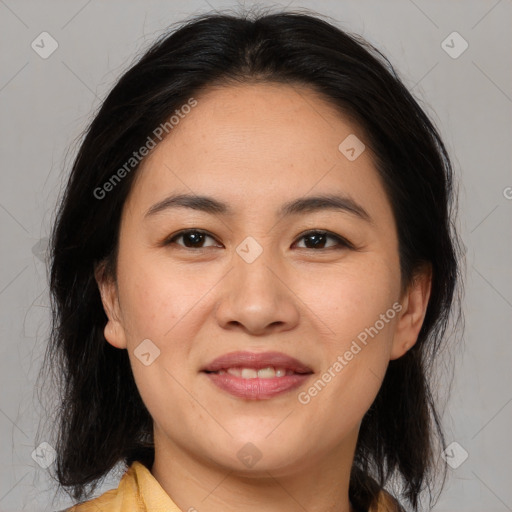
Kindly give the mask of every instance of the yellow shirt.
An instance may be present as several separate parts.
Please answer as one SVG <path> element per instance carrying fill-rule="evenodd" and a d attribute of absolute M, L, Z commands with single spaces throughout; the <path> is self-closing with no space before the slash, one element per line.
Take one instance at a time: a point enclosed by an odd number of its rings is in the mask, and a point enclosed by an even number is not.
<path fill-rule="evenodd" d="M 98 497 L 72 507 L 62 512 L 178 512 L 182 512 L 164 490 L 146 466 L 136 460 L 126 471 L 120 481 L 117 489 L 110 490 Z M 380 493 L 377 507 L 371 507 L 369 512 L 395 512 L 395 500 L 384 491 Z"/>

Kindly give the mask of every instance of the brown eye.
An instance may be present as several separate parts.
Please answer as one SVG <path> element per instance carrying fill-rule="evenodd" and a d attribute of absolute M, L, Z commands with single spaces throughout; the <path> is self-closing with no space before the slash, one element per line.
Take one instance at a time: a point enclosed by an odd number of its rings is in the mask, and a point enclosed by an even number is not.
<path fill-rule="evenodd" d="M 353 246 L 348 241 L 341 237 L 333 234 L 326 231 L 320 231 L 310 231 L 306 233 L 301 236 L 300 240 L 307 240 L 306 247 L 301 247 L 299 248 L 314 249 L 329 249 L 337 247 L 352 248 Z M 328 239 L 335 240 L 337 243 L 328 247 L 325 247 Z"/>
<path fill-rule="evenodd" d="M 299 240 L 305 240 L 305 245 L 298 248 L 305 249 L 323 250 L 339 248 L 354 248 L 352 244 L 342 237 L 326 231 L 316 230 L 302 234 Z M 165 241 L 163 245 L 170 245 L 175 243 L 187 249 L 201 249 L 209 247 L 219 247 L 219 245 L 213 244 L 204 246 L 205 240 L 209 238 L 215 240 L 211 235 L 204 231 L 195 229 L 181 231 Z M 329 239 L 334 241 L 334 244 L 328 245 Z M 179 238 L 183 241 L 178 243 Z"/>
<path fill-rule="evenodd" d="M 202 249 L 205 239 L 210 238 L 214 240 L 212 236 L 208 235 L 206 232 L 199 230 L 186 230 L 171 236 L 173 237 L 165 241 L 165 245 L 173 244 L 177 240 L 181 238 L 183 239 L 183 244 L 179 243 L 178 245 L 182 245 L 186 248 L 193 248 Z"/>

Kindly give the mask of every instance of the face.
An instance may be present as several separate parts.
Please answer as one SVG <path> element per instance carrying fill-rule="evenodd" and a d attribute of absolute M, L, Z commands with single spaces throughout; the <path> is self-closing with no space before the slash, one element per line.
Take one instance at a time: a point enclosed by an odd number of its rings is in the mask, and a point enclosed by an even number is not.
<path fill-rule="evenodd" d="M 272 470 L 274 475 L 295 471 L 354 446 L 360 422 L 376 396 L 390 360 L 401 356 L 416 340 L 428 298 L 429 282 L 419 280 L 402 294 L 397 233 L 391 207 L 367 147 L 362 151 L 365 135 L 309 89 L 275 84 L 253 84 L 211 89 L 197 98 L 197 104 L 143 162 L 124 207 L 121 224 L 116 282 L 98 279 L 109 321 L 104 331 L 108 342 L 121 349 L 127 349 L 138 389 L 153 419 L 157 436 L 170 446 L 223 467 L 239 471 Z M 285 359 L 258 359 L 260 366 L 283 367 L 286 376 L 271 369 L 259 373 L 249 359 L 231 359 L 216 375 L 204 371 L 217 357 L 240 351 L 255 354 L 278 352 L 302 362 L 300 371 Z M 245 454 L 262 458 L 251 468 Z M 333 196 L 330 203 L 305 199 Z M 169 201 L 175 195 L 188 195 L 190 200 Z"/>

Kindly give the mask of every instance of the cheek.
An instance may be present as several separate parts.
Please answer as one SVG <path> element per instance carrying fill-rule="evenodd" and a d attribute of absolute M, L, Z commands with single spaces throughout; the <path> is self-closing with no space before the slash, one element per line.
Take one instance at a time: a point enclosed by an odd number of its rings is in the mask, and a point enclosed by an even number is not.
<path fill-rule="evenodd" d="M 140 258 L 125 258 L 124 264 L 120 264 L 120 294 L 122 298 L 123 323 L 127 330 L 129 343 L 133 343 L 146 338 L 154 339 L 159 346 L 167 345 L 173 337 L 174 333 L 182 328 L 182 320 L 192 313 L 197 313 L 202 307 L 198 300 L 208 290 L 208 284 L 206 279 L 202 281 L 197 278 L 198 272 L 185 272 L 178 267 L 172 267 L 153 258 L 144 258 L 142 254 Z"/>
<path fill-rule="evenodd" d="M 322 347 L 322 367 L 317 377 L 298 399 L 303 406 L 310 409 L 308 415 L 324 419 L 336 431 L 341 427 L 349 429 L 355 426 L 369 408 L 380 388 L 389 360 L 398 312 L 401 307 L 397 300 L 399 296 L 399 283 L 395 273 L 389 271 L 389 266 L 367 264 L 359 268 L 332 274 L 327 281 L 317 288 L 303 288 L 301 297 L 308 296 L 306 302 L 320 320 L 319 327 L 327 326 L 321 330 L 326 334 L 318 338 L 318 345 Z"/>
<path fill-rule="evenodd" d="M 319 442 L 327 447 L 338 438 L 341 432 L 349 432 L 357 427 L 375 399 L 382 384 L 388 363 L 394 324 L 392 320 L 379 331 L 375 326 L 375 320 L 369 327 L 351 328 L 352 332 L 358 333 L 354 336 L 339 335 L 335 343 L 324 345 L 324 365 L 307 387 L 297 395 L 297 400 L 306 417 L 314 419 L 313 431 L 317 430 L 324 433 Z M 359 320 L 361 326 L 366 323 Z M 355 322 L 354 317 L 350 321 Z"/>
<path fill-rule="evenodd" d="M 184 294 L 179 282 L 165 278 L 158 272 L 153 273 L 141 268 L 126 284 L 123 311 L 124 322 L 127 329 L 127 348 L 134 378 L 141 397 L 152 418 L 159 423 L 164 418 L 180 416 L 182 410 L 194 410 L 194 404 L 180 383 L 185 383 L 184 375 L 187 370 L 191 347 L 187 340 L 193 339 L 195 332 L 190 313 L 195 299 Z"/>
<path fill-rule="evenodd" d="M 118 262 L 119 285 L 123 318 L 123 324 L 127 338 L 127 347 L 135 380 L 142 398 L 152 416 L 158 418 L 169 413 L 175 408 L 175 413 L 184 408 L 193 411 L 195 405 L 179 383 L 185 383 L 190 367 L 188 363 L 193 345 L 189 340 L 195 340 L 203 322 L 197 318 L 203 315 L 207 301 L 201 299 L 213 285 L 207 278 L 199 279 L 197 270 L 185 272 L 178 267 L 169 265 L 143 254 L 130 253 L 126 250 L 124 258 Z M 148 352 L 150 357 L 141 357 Z"/>
<path fill-rule="evenodd" d="M 346 343 L 355 338 L 366 329 L 374 325 L 392 306 L 399 296 L 399 271 L 390 270 L 390 266 L 369 256 L 354 264 L 332 268 L 325 274 L 312 272 L 304 273 L 304 277 L 297 281 L 300 285 L 297 293 L 318 317 L 324 326 L 325 342 L 332 340 L 332 346 L 337 349 L 343 348 Z M 385 319 L 385 327 L 396 315 L 393 309 Z M 379 322 L 380 330 L 384 327 Z"/>

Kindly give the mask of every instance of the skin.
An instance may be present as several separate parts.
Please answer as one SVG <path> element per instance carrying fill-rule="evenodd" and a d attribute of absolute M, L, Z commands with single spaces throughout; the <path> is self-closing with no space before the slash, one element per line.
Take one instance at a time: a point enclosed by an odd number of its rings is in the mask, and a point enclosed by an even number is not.
<path fill-rule="evenodd" d="M 367 148 L 355 161 L 349 161 L 337 148 L 350 133 L 364 141 L 364 134 L 311 90 L 302 87 L 268 83 L 230 86 L 208 90 L 196 97 L 198 104 L 144 160 L 122 212 L 116 280 L 97 271 L 97 279 L 108 320 L 104 333 L 109 344 L 128 351 L 137 387 L 154 421 L 155 459 L 151 472 L 181 510 L 236 511 L 273 511 L 349 512 L 348 484 L 360 423 L 379 390 L 389 361 L 400 357 L 416 342 L 430 294 L 430 274 L 425 270 L 403 291 L 400 274 L 397 232 L 390 204 Z M 268 400 L 245 400 L 218 389 L 200 369 L 215 358 L 236 349 L 256 352 L 281 351 L 306 363 L 316 373 L 307 385 Z M 306 390 L 349 348 L 360 332 L 371 326 L 398 301 L 403 309 L 306 405 L 297 401 L 298 392 Z M 368 213 L 370 222 L 346 211 L 324 210 L 278 218 L 275 213 L 283 203 L 301 197 L 332 193 L 347 195 Z M 230 216 L 174 207 L 145 217 L 151 207 L 173 193 L 206 195 L 229 204 L 235 213 Z M 349 248 L 330 238 L 316 249 L 304 231 L 324 229 L 349 240 L 356 248 Z M 161 353 L 149 366 L 142 365 L 133 352 L 144 339 L 150 339 Z M 254 238 L 264 251 L 250 264 L 235 249 L 248 235 Z M 250 469 L 239 460 L 236 453 L 250 441 L 261 452 L 261 459 Z M 203 229 L 210 234 L 194 246 L 189 236 L 179 237 L 167 246 L 162 241 L 183 229 Z"/>

